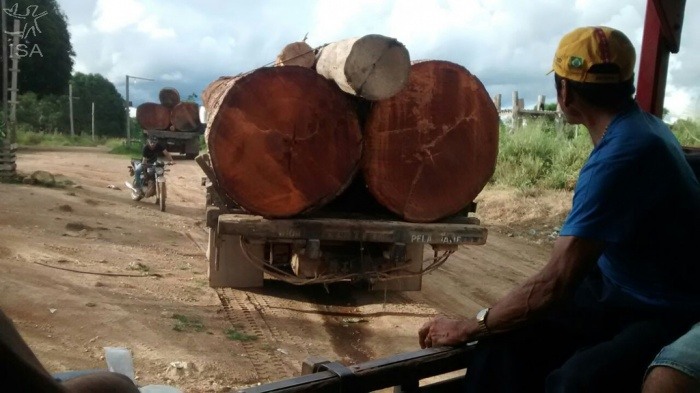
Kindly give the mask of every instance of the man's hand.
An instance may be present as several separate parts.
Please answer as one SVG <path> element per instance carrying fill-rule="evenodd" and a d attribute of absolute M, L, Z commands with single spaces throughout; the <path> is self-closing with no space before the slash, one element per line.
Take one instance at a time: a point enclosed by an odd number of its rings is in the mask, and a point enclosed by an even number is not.
<path fill-rule="evenodd" d="M 474 339 L 478 328 L 476 321 L 464 319 L 453 319 L 442 316 L 437 316 L 424 324 L 419 330 L 419 345 L 423 348 L 438 346 L 447 346 L 460 344 Z"/>

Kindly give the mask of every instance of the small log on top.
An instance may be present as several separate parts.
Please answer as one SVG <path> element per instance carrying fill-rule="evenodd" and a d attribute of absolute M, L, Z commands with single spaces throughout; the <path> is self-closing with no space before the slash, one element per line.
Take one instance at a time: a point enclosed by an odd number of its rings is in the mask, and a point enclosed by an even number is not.
<path fill-rule="evenodd" d="M 295 42 L 286 45 L 277 57 L 275 63 L 276 66 L 300 66 L 308 68 L 312 68 L 315 62 L 315 56 L 313 48 L 305 42 Z"/>
<path fill-rule="evenodd" d="M 329 79 L 333 79 L 343 91 L 370 100 L 380 100 L 388 98 L 399 92 L 406 84 L 410 67 L 410 58 L 407 49 L 396 39 L 373 34 L 357 38 L 349 39 L 325 45 L 319 52 L 316 61 L 316 69 L 318 73 Z"/>
<path fill-rule="evenodd" d="M 141 128 L 145 130 L 167 130 L 170 125 L 170 109 L 160 104 L 147 102 L 142 104 L 137 107 L 136 116 L 137 121 Z"/>
<path fill-rule="evenodd" d="M 494 172 L 498 147 L 498 114 L 482 83 L 462 66 L 444 61 L 427 61 L 414 64 L 411 68 L 409 81 L 405 89 L 392 98 L 374 103 L 365 127 L 365 145 L 363 171 L 369 190 L 382 205 L 409 221 L 430 222 L 455 214 L 472 202 L 486 184 Z"/>
<path fill-rule="evenodd" d="M 200 126 L 201 123 L 199 117 L 199 107 L 196 103 L 190 102 L 181 102 L 172 108 L 170 115 L 170 121 L 175 130 L 189 132 L 197 130 Z"/>
<path fill-rule="evenodd" d="M 260 69 L 238 78 L 221 79 L 207 87 L 204 98 L 210 118 L 205 136 L 213 170 L 219 185 L 226 195 L 247 211 L 271 218 L 292 216 L 321 207 L 341 193 L 351 181 L 359 165 L 362 146 L 362 137 L 354 108 L 343 93 L 330 82 L 312 70 L 301 67 L 272 67 Z"/>
<path fill-rule="evenodd" d="M 174 88 L 167 87 L 160 90 L 159 95 L 159 100 L 161 104 L 171 109 L 177 105 L 180 101 L 180 96 L 178 91 Z"/>

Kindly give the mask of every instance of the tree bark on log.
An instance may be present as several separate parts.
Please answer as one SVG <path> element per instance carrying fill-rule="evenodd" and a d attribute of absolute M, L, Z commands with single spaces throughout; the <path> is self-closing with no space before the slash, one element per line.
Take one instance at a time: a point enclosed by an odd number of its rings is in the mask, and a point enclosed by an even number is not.
<path fill-rule="evenodd" d="M 159 99 L 160 103 L 166 107 L 171 109 L 175 107 L 180 101 L 180 96 L 178 91 L 174 88 L 167 88 L 167 87 L 160 90 L 159 95 Z"/>
<path fill-rule="evenodd" d="M 221 79 L 207 86 L 205 102 L 211 115 L 207 129 L 206 138 L 213 170 L 220 186 L 225 193 L 247 211 L 270 218 L 289 217 L 321 207 L 340 193 L 351 181 L 359 165 L 362 149 L 362 136 L 356 114 L 348 99 L 332 83 L 308 68 L 290 66 L 263 68 L 238 78 Z"/>
<path fill-rule="evenodd" d="M 214 118 L 216 113 L 224 96 L 240 76 L 233 77 L 231 76 L 222 76 L 208 85 L 203 91 L 201 96 L 203 105 L 206 111 L 208 125 Z"/>
<path fill-rule="evenodd" d="M 334 80 L 343 91 L 371 100 L 380 100 L 388 98 L 399 92 L 406 83 L 411 64 L 409 54 L 403 44 L 392 38 L 373 34 L 328 44 L 321 49 L 316 60 L 316 69 L 318 73 L 329 79 Z"/>
<path fill-rule="evenodd" d="M 200 125 L 199 112 L 199 108 L 197 104 L 192 102 L 181 102 L 171 109 L 170 118 L 170 123 L 174 126 L 175 130 L 189 132 L 197 130 Z"/>
<path fill-rule="evenodd" d="M 456 213 L 469 204 L 483 188 L 494 172 L 498 147 L 498 114 L 482 83 L 464 68 L 456 64 L 444 61 L 428 61 L 413 64 L 409 80 L 405 89 L 392 98 L 374 103 L 365 128 L 363 171 L 369 190 L 380 203 L 406 220 L 416 222 L 432 222 Z"/>
<path fill-rule="evenodd" d="M 277 57 L 275 63 L 276 66 L 300 66 L 308 68 L 312 68 L 315 62 L 315 56 L 313 48 L 305 42 L 294 42 L 285 46 Z"/>
<path fill-rule="evenodd" d="M 137 121 L 141 128 L 145 130 L 167 130 L 170 125 L 170 109 L 160 104 L 147 102 L 142 104 L 137 107 L 136 116 Z"/>

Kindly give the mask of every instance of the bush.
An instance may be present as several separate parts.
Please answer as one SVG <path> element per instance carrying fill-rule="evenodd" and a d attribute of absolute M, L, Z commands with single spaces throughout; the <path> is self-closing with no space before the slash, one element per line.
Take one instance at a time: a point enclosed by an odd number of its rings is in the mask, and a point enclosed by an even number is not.
<path fill-rule="evenodd" d="M 673 124 L 671 128 L 681 144 L 685 146 L 700 146 L 700 124 L 689 119 L 680 119 Z"/>
<path fill-rule="evenodd" d="M 125 140 L 121 140 L 119 144 L 113 144 L 109 152 L 113 154 L 125 155 L 131 157 L 141 157 L 143 148 L 143 144 L 141 143 L 132 142 L 131 144 L 127 144 Z"/>
<path fill-rule="evenodd" d="M 573 126 L 568 126 L 565 131 L 559 133 L 555 130 L 552 122 L 547 120 L 535 120 L 513 133 L 504 127 L 500 129 L 499 152 L 495 173 L 490 182 L 496 184 L 524 189 L 533 188 L 562 189 L 571 190 L 575 185 L 579 171 L 592 149 L 591 141 L 585 129 L 578 130 Z"/>

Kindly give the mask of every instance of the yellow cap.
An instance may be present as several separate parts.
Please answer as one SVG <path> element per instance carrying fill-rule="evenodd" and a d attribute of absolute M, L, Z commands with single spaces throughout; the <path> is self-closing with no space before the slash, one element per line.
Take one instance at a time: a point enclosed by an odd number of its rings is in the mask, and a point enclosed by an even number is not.
<path fill-rule="evenodd" d="M 556 51 L 553 63 L 553 71 L 561 77 L 579 82 L 596 83 L 617 83 L 629 80 L 633 77 L 636 57 L 635 49 L 627 36 L 615 29 L 607 27 L 584 27 L 573 30 L 562 38 Z M 600 64 L 616 64 L 619 68 L 619 72 L 609 73 L 589 73 L 591 66 Z"/>

